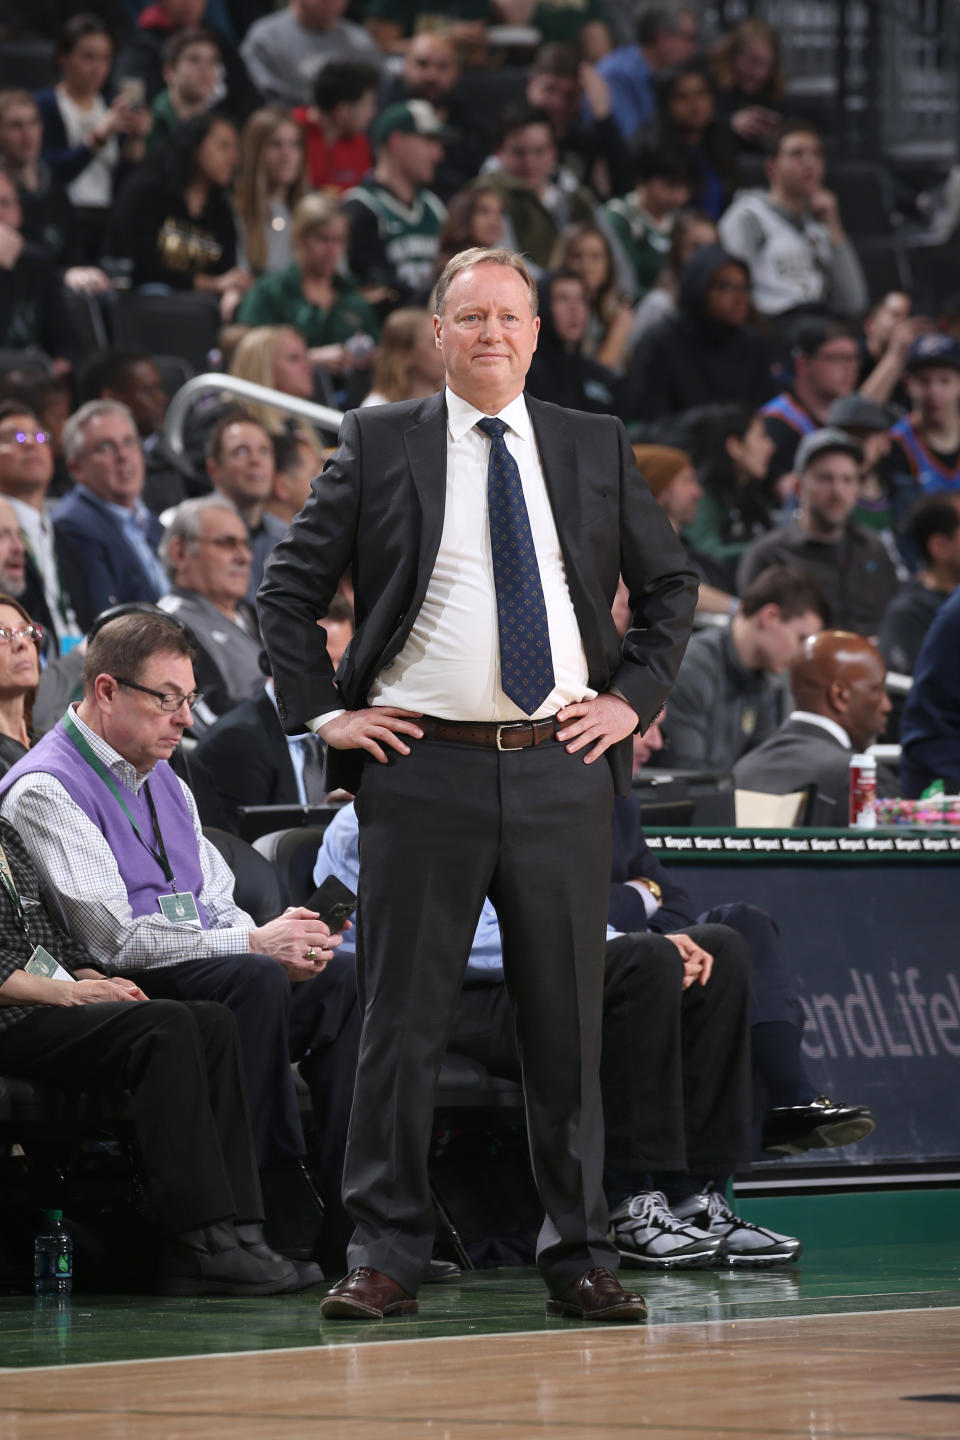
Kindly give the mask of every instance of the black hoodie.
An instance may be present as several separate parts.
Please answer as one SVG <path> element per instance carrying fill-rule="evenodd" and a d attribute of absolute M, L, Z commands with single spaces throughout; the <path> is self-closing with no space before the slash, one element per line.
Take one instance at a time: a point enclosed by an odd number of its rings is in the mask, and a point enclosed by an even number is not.
<path fill-rule="evenodd" d="M 583 354 L 581 350 L 570 352 L 559 339 L 554 328 L 550 307 L 550 295 L 554 277 L 550 275 L 538 283 L 541 326 L 537 345 L 527 377 L 525 388 L 534 397 L 572 409 L 594 413 L 613 414 L 617 408 L 617 379 L 610 370 Z"/>
<path fill-rule="evenodd" d="M 719 268 L 737 264 L 749 278 L 746 267 L 716 243 L 697 250 L 683 269 L 677 315 L 664 319 L 642 339 L 633 356 L 624 389 L 623 419 L 653 421 L 705 405 L 733 402 L 754 410 L 778 390 L 771 373 L 771 357 L 765 341 L 749 326 L 724 326 L 709 317 L 706 310 L 707 287 Z"/>

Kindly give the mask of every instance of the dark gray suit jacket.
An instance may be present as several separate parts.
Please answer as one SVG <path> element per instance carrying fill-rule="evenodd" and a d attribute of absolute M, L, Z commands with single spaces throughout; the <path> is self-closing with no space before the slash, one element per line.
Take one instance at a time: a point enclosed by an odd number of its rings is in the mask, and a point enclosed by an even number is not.
<path fill-rule="evenodd" d="M 402 650 L 423 601 L 440 543 L 444 513 L 446 465 L 446 409 L 443 391 L 424 399 L 349 412 L 342 423 L 339 448 L 313 482 L 311 495 L 287 536 L 273 550 L 258 597 L 263 635 L 270 658 L 279 709 L 288 733 L 297 733 L 309 718 L 338 708 L 363 709 L 374 677 Z M 618 689 L 636 710 L 644 729 L 661 709 L 679 666 L 690 632 L 699 583 L 681 545 L 637 471 L 624 428 L 617 419 L 571 411 L 527 397 L 573 603 L 587 659 L 590 685 L 599 692 Z M 346 567 L 353 567 L 357 631 L 334 677 L 320 625 Z M 328 782 L 356 792 L 362 765 L 362 752 L 328 750 Z M 633 626 L 621 642 L 610 612 L 621 570 L 630 593 Z M 617 789 L 626 794 L 630 784 L 631 748 L 627 740 L 609 753 Z"/>
<path fill-rule="evenodd" d="M 732 770 L 736 788 L 783 795 L 805 790 L 815 783 L 822 813 L 816 817 L 819 824 L 846 827 L 849 815 L 849 763 L 853 752 L 823 728 L 805 721 L 788 719 L 765 741 L 737 761 Z M 877 788 L 879 796 L 895 796 L 899 790 L 897 776 L 882 764 L 878 767 Z"/>

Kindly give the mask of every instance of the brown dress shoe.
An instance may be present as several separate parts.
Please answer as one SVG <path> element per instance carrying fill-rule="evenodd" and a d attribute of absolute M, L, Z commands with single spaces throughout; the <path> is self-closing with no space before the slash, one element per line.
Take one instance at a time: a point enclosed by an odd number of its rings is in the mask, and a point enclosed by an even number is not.
<path fill-rule="evenodd" d="M 418 1302 L 385 1274 L 367 1267 L 358 1267 L 333 1286 L 321 1302 L 320 1308 L 323 1318 L 380 1319 L 390 1316 L 418 1314 Z"/>
<path fill-rule="evenodd" d="M 604 1268 L 595 1268 L 586 1272 L 559 1296 L 547 1300 L 546 1311 L 549 1316 L 563 1316 L 592 1321 L 637 1322 L 647 1318 L 647 1309 L 643 1297 L 637 1293 L 624 1290 L 613 1272 Z"/>

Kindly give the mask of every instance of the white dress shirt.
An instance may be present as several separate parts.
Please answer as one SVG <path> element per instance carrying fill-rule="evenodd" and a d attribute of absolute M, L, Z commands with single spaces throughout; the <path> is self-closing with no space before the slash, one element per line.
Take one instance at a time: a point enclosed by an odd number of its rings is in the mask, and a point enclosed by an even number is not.
<path fill-rule="evenodd" d="M 487 476 L 491 440 L 475 427 L 485 414 L 447 388 L 447 465 L 444 519 L 439 549 L 421 609 L 401 652 L 375 679 L 370 692 L 370 704 L 395 706 L 442 718 L 469 721 L 512 721 L 529 718 L 501 689 L 497 609 L 487 505 Z M 535 714 L 538 719 L 554 714 L 565 705 L 597 694 L 589 688 L 587 663 L 566 578 L 564 563 L 529 414 L 522 393 L 498 414 L 506 424 L 505 441 L 519 471 L 544 593 L 556 685 Z"/>
<path fill-rule="evenodd" d="M 43 584 L 46 603 L 59 641 L 69 638 L 78 641 L 83 635 L 66 593 L 61 589 L 58 563 L 56 558 L 53 526 L 48 513 L 18 499 L 8 497 L 16 513 L 23 540 L 35 563 Z"/>
<path fill-rule="evenodd" d="M 852 743 L 848 734 L 839 724 L 828 717 L 816 713 L 803 710 L 793 710 L 788 717 L 789 721 L 799 721 L 819 727 L 831 735 L 848 750 L 852 750 Z"/>

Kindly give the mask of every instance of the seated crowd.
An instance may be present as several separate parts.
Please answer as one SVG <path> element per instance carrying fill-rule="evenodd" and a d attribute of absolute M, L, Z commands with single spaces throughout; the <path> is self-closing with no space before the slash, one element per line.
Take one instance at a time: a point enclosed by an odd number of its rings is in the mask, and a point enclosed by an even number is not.
<path fill-rule="evenodd" d="M 871 293 L 836 196 L 825 185 L 825 142 L 812 120 L 789 118 L 776 32 L 756 18 L 709 38 L 692 5 L 645 4 L 627 33 L 617 5 L 483 0 L 447 17 L 398 1 L 310 0 L 217 8 L 232 27 L 205 24 L 203 0 L 156 0 L 119 45 L 94 6 L 55 36 L 58 82 L 41 91 L 0 90 L 0 928 L 0 1075 L 128 1091 L 150 1209 L 166 1230 L 159 1281 L 169 1293 L 277 1294 L 343 1270 L 348 1227 L 339 1191 L 360 1025 L 352 930 L 334 934 L 301 900 L 254 916 L 233 897 L 245 807 L 338 804 L 313 872 L 358 889 L 357 827 L 349 795 L 328 796 L 319 738 L 284 734 L 254 604 L 270 552 L 304 504 L 330 436 L 282 407 L 205 394 L 174 445 L 164 429 L 169 399 L 197 366 L 156 349 L 133 301 L 172 295 L 214 325 L 208 368 L 337 410 L 427 397 L 444 384 L 432 326 L 434 284 L 450 256 L 472 246 L 520 249 L 538 278 L 542 324 L 527 387 L 536 398 L 621 419 L 645 479 L 702 578 L 697 629 L 664 714 L 635 745 L 635 765 L 727 774 L 745 791 L 816 794 L 818 825 L 846 826 L 849 760 L 882 737 L 891 710 L 886 671 L 916 678 L 899 721 L 903 766 L 878 770 L 878 793 L 917 795 L 934 780 L 960 786 L 960 350 L 945 313 L 917 314 L 908 292 Z M 604 999 L 605 1191 L 624 1262 L 647 1268 L 792 1262 L 801 1240 L 745 1222 L 726 1203 L 727 1180 L 754 1155 L 847 1145 L 874 1128 L 869 1108 L 824 1097 L 800 1054 L 802 1015 L 776 919 L 738 897 L 704 910 L 647 847 L 637 795 L 616 802 Z M 510 1080 L 519 1075 L 495 913 L 488 902 L 477 930 L 451 1047 Z M 335 664 L 354 633 L 349 571 L 321 623 Z M 532 22 L 538 45 L 499 58 L 495 26 Z M 314 1213 L 324 1221 L 291 1242 L 283 1217 Z M 38 945 L 58 963 L 53 972 L 26 967 Z M 290 1062 L 310 1093 L 305 1123 Z"/>

